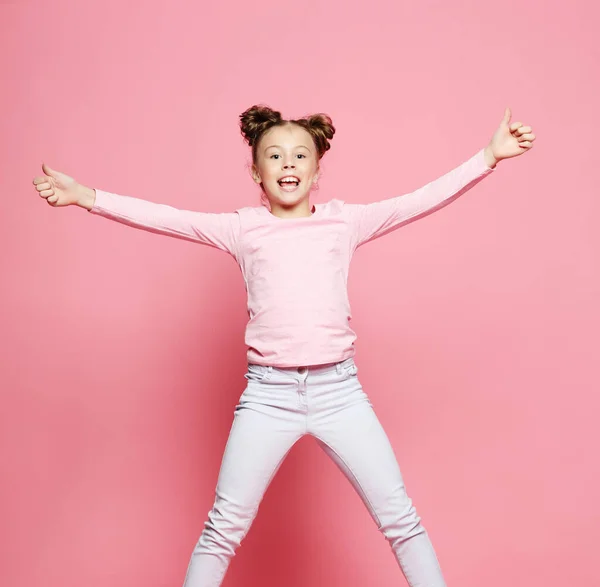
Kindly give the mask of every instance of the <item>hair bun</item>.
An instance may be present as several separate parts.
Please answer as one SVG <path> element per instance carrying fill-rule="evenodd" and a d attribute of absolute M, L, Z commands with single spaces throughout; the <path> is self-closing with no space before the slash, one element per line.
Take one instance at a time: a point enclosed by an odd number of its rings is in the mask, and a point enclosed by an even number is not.
<path fill-rule="evenodd" d="M 331 117 L 323 113 L 319 113 L 305 117 L 307 129 L 312 135 L 320 155 L 321 156 L 328 150 L 330 149 L 330 141 L 333 137 L 335 133 L 335 128 L 333 125 Z"/>
<path fill-rule="evenodd" d="M 282 121 L 281 113 L 272 109 L 266 105 L 253 105 L 240 115 L 240 126 L 241 132 L 244 138 L 250 146 L 254 145 L 256 141 L 263 133 L 267 128 Z"/>

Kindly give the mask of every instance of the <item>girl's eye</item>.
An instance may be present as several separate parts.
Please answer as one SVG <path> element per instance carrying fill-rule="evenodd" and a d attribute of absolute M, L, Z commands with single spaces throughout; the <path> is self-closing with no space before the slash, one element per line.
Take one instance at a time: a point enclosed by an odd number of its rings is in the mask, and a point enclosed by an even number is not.
<path fill-rule="evenodd" d="M 279 155 L 278 154 L 274 154 L 270 157 L 272 158 L 275 157 L 279 157 Z"/>
<path fill-rule="evenodd" d="M 305 157 L 305 155 L 303 154 L 298 154 L 298 157 Z"/>

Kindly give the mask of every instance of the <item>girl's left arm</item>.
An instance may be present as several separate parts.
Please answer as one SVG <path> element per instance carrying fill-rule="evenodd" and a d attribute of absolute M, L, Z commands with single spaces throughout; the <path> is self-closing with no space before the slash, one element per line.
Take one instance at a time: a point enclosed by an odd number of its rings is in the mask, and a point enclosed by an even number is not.
<path fill-rule="evenodd" d="M 509 124 L 511 113 L 508 107 L 503 119 L 488 145 L 459 166 L 439 178 L 412 192 L 374 203 L 358 205 L 347 204 L 346 208 L 356 229 L 356 247 L 388 233 L 408 223 L 425 216 L 447 205 L 469 190 L 485 177 L 491 174 L 499 161 L 522 154 L 531 148 L 535 137 L 530 128 L 519 122 Z"/>

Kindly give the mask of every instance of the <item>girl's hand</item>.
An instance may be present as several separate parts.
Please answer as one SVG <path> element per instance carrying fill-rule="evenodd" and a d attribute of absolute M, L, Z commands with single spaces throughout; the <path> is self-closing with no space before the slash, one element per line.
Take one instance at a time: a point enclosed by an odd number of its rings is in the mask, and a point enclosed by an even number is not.
<path fill-rule="evenodd" d="M 494 164 L 499 161 L 520 155 L 532 148 L 535 137 L 530 126 L 525 126 L 520 122 L 514 122 L 510 125 L 511 112 L 510 108 L 506 108 L 504 117 L 486 149 L 488 155 Z"/>
<path fill-rule="evenodd" d="M 76 204 L 80 204 L 80 200 L 84 195 L 85 191 L 85 187 L 80 184 L 73 178 L 61 172 L 54 170 L 43 164 L 42 169 L 46 175 L 35 177 L 33 181 L 37 191 L 42 198 L 45 198 L 48 204 L 54 207 L 59 207 Z"/>

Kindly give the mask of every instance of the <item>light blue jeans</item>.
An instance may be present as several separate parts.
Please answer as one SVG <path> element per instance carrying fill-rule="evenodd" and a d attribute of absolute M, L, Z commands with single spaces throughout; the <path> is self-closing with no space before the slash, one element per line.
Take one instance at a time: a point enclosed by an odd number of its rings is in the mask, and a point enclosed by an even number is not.
<path fill-rule="evenodd" d="M 410 587 L 444 587 L 445 583 L 431 542 L 407 493 L 393 449 L 357 376 L 357 365 L 350 359 L 326 365 L 283 368 L 250 364 L 246 373 L 247 385 L 235 408 L 233 422 L 224 453 L 216 488 L 215 500 L 198 542 L 194 548 L 183 587 L 216 587 L 221 585 L 231 560 L 254 520 L 261 501 L 271 481 L 294 444 L 305 435 L 310 434 L 345 474 L 365 504 L 378 527 L 388 541 Z"/>

